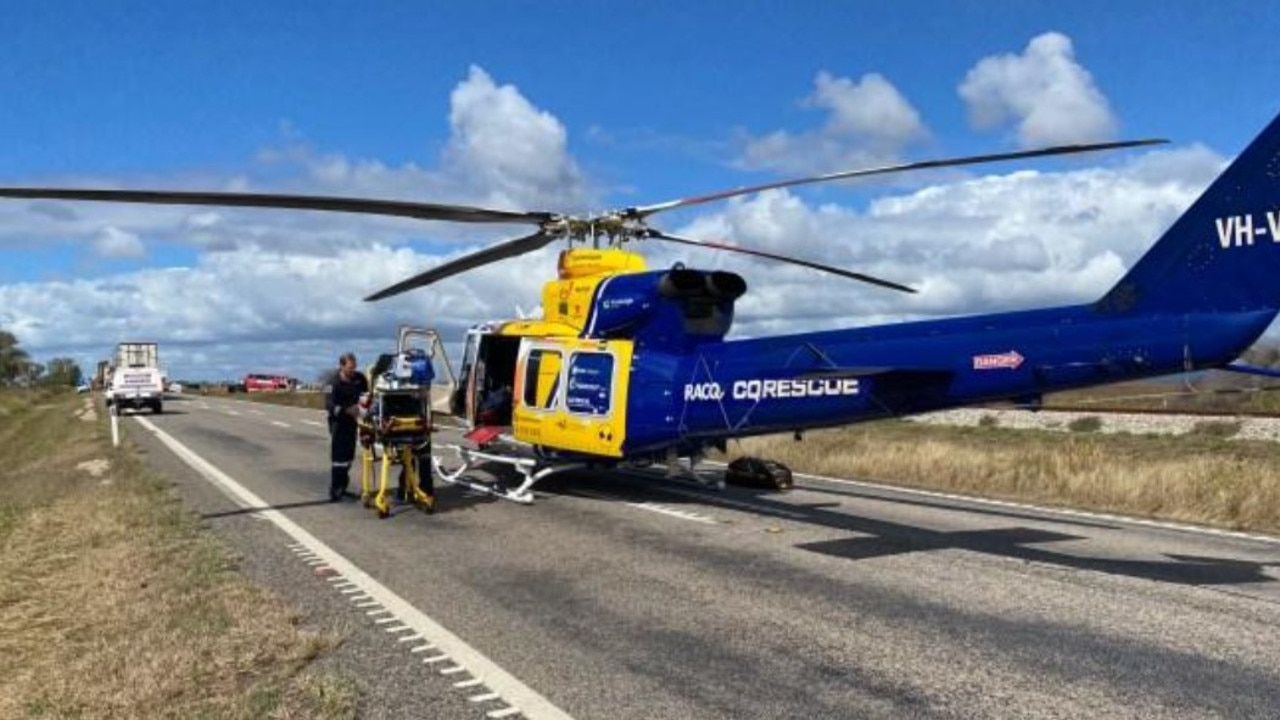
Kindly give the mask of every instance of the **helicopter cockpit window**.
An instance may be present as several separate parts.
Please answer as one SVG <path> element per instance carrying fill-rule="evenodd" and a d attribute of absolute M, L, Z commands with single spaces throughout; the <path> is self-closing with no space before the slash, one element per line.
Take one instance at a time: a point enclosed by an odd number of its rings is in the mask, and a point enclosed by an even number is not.
<path fill-rule="evenodd" d="M 611 409 L 612 387 L 614 360 L 612 354 L 592 352 L 572 354 L 569 365 L 566 398 L 566 406 L 569 412 L 597 416 L 608 415 Z"/>
<path fill-rule="evenodd" d="M 555 408 L 560 384 L 560 372 L 563 358 L 559 351 L 540 349 L 532 349 L 529 354 L 525 366 L 522 402 L 525 406 L 534 409 L 548 410 Z"/>

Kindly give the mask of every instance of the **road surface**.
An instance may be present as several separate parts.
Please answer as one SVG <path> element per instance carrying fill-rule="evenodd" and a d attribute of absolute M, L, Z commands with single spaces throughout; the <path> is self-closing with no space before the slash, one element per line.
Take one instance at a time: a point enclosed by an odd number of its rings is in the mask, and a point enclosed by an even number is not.
<path fill-rule="evenodd" d="M 318 412 L 230 400 L 189 397 L 166 403 L 166 415 L 123 419 L 128 437 L 145 449 L 151 466 L 176 482 L 184 499 L 237 549 L 250 576 L 295 603 L 306 624 L 347 637 L 330 662 L 356 674 L 366 693 L 362 716 L 636 718 L 881 718 L 1280 717 L 1280 542 L 1203 533 L 805 477 L 786 495 L 733 488 L 721 492 L 632 474 L 585 472 L 547 479 L 531 508 L 446 488 L 435 516 L 400 507 L 385 521 L 353 502 L 327 504 L 327 434 Z M 250 495 L 231 496 L 213 476 L 234 482 Z M 273 519 L 299 529 L 290 536 Z"/>

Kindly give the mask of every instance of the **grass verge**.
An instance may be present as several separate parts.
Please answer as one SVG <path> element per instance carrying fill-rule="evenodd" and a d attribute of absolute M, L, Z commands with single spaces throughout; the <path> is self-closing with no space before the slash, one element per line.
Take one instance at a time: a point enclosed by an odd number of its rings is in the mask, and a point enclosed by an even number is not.
<path fill-rule="evenodd" d="M 284 603 L 237 574 L 235 557 L 211 534 L 201 530 L 161 480 L 148 473 L 132 450 L 112 450 L 104 419 L 85 414 L 86 397 L 0 390 L 0 717 L 295 718 L 354 718 L 357 698 L 354 681 L 312 670 L 311 662 L 337 641 L 333 637 L 302 631 Z"/>
<path fill-rule="evenodd" d="M 917 488 L 1155 518 L 1280 534 L 1280 456 L 1274 443 L 1230 440 L 1230 428 L 1217 426 L 1184 436 L 1133 436 L 1002 429 L 994 426 L 970 428 L 936 427 L 898 421 L 886 421 L 806 433 L 801 443 L 782 435 L 747 439 L 730 446 L 731 455 L 756 455 L 784 462 L 797 471 L 839 477 L 860 478 Z"/>

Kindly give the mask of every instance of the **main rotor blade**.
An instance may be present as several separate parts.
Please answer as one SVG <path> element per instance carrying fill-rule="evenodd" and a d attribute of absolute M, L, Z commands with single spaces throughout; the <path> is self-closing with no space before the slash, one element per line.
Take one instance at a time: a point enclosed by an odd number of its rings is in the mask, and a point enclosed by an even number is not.
<path fill-rule="evenodd" d="M 39 199 L 174 205 L 201 205 L 289 209 L 366 214 L 473 223 L 542 223 L 555 217 L 550 213 L 495 210 L 470 206 L 326 196 L 224 192 L 209 192 L 51 188 L 0 187 L 0 197 Z"/>
<path fill-rule="evenodd" d="M 719 243 L 695 240 L 671 235 L 651 228 L 646 234 L 646 238 L 664 240 L 689 245 L 729 251 L 765 258 L 806 267 L 887 288 L 909 293 L 918 292 L 910 287 L 879 278 L 801 259 Z"/>
<path fill-rule="evenodd" d="M 378 301 L 411 290 L 496 261 L 517 256 L 537 250 L 553 242 L 557 237 L 540 232 L 500 243 L 443 264 L 383 289 L 365 298 L 365 301 Z"/>
<path fill-rule="evenodd" d="M 922 161 L 839 172 L 767 183 L 628 209 L 624 214 L 641 219 L 665 210 L 701 204 L 762 191 L 839 180 L 917 170 L 999 162 L 1038 157 L 1092 152 L 1167 143 L 1166 139 L 1142 139 L 1138 140 L 1088 144 L 1076 144 L 1050 147 L 1032 150 Z"/>

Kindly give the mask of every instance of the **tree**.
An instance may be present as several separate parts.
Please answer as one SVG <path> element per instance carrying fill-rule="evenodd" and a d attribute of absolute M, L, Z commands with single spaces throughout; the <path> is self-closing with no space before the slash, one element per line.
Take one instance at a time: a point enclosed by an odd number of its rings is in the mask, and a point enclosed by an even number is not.
<path fill-rule="evenodd" d="M 71 358 L 59 357 L 49 361 L 45 369 L 45 374 L 42 380 L 45 385 L 61 387 L 76 387 L 81 383 L 83 375 L 79 365 Z"/>
<path fill-rule="evenodd" d="M 10 331 L 0 330 L 0 384 L 10 384 L 20 378 L 27 378 L 30 369 L 31 362 L 27 353 L 19 347 L 17 338 Z"/>

